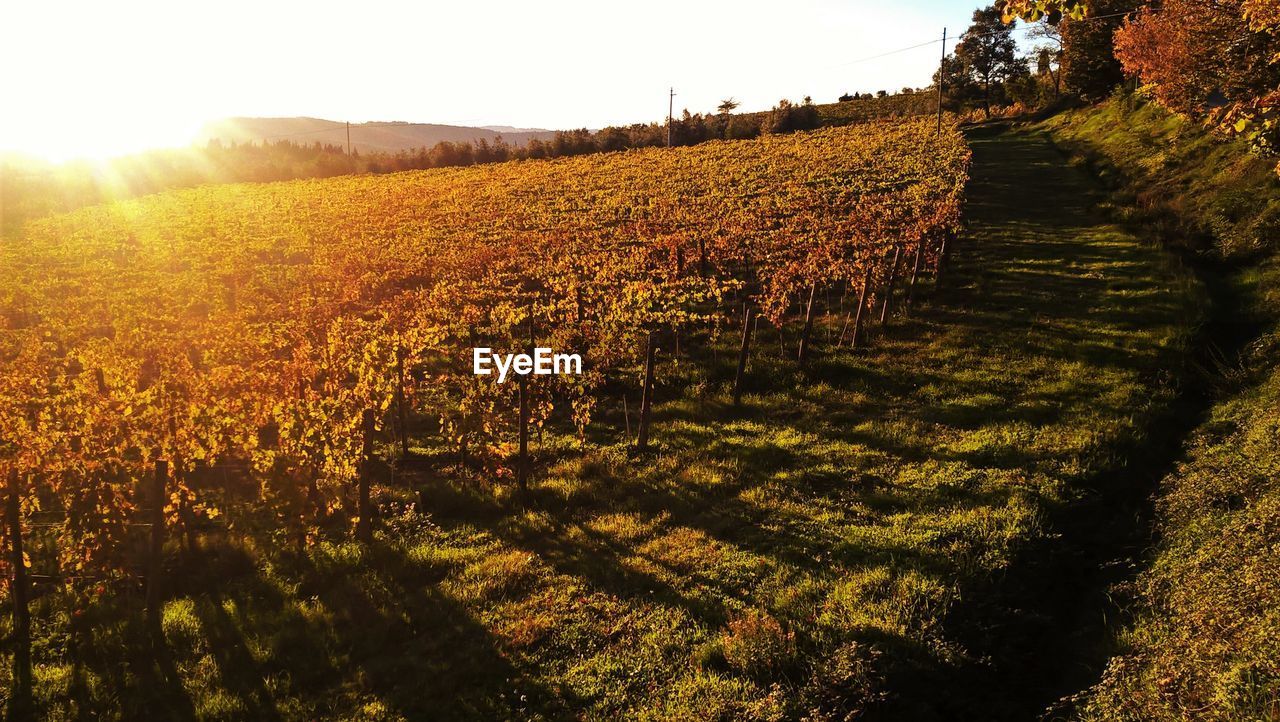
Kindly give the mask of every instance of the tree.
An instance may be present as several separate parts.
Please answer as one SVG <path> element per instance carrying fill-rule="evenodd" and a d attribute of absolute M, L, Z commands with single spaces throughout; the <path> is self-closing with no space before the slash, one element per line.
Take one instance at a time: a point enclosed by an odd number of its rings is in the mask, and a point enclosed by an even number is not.
<path fill-rule="evenodd" d="M 1010 24 L 1018 18 L 1028 22 L 1037 22 L 1043 20 L 1055 25 L 1064 19 L 1083 19 L 1089 15 L 1094 14 L 1091 0 L 998 0 L 996 7 L 1000 9 L 1003 21 Z"/>
<path fill-rule="evenodd" d="M 731 113 L 739 107 L 740 103 L 731 97 L 721 101 L 717 108 L 717 113 L 724 115 Z"/>
<path fill-rule="evenodd" d="M 597 142 L 601 150 L 608 152 L 624 150 L 630 146 L 629 138 L 625 129 L 614 126 L 610 126 L 603 129 L 597 133 Z"/>
<path fill-rule="evenodd" d="M 1012 36 L 1012 26 L 1004 23 L 1001 12 L 995 5 L 973 11 L 973 23 L 965 33 L 956 48 L 956 55 L 970 71 L 982 91 L 982 107 L 989 117 L 993 93 L 1006 80 L 1026 73 L 1026 63 L 1016 57 L 1016 42 Z"/>
<path fill-rule="evenodd" d="M 1027 73 L 1007 80 L 1003 85 L 1004 94 L 1010 102 L 1028 107 L 1035 107 L 1041 103 L 1047 87 L 1041 82 L 1042 78 Z"/>
<path fill-rule="evenodd" d="M 1030 25 L 1027 34 L 1029 38 L 1042 41 L 1035 45 L 1034 50 L 1036 61 L 1036 75 L 1048 78 L 1052 91 L 1052 99 L 1056 100 L 1061 92 L 1063 48 L 1062 34 L 1058 25 L 1042 20 Z"/>
<path fill-rule="evenodd" d="M 957 112 L 966 108 L 981 98 L 981 89 L 974 83 L 971 70 L 964 60 L 954 55 L 948 55 L 943 59 L 940 70 L 935 72 L 933 78 L 935 88 L 941 78 L 944 90 L 944 105 L 946 109 Z"/>
<path fill-rule="evenodd" d="M 1115 36 L 1116 53 L 1125 71 L 1138 76 L 1162 105 L 1179 112 L 1195 115 L 1208 110 L 1208 106 L 1251 100 L 1274 91 L 1280 83 L 1278 67 L 1271 62 L 1280 49 L 1276 35 L 1252 28 L 1245 18 L 1246 6 L 1242 0 L 1169 0 L 1157 8 L 1145 8 Z"/>
<path fill-rule="evenodd" d="M 1064 19 L 1059 26 L 1062 48 L 1061 72 L 1063 84 L 1067 91 L 1089 102 L 1096 102 L 1107 98 L 1114 88 L 1123 81 L 1123 70 L 1114 53 L 1116 31 L 1123 25 L 1124 17 L 1116 15 L 1133 6 L 1131 0 L 1092 0 L 1091 9 L 1096 16 L 1084 20 Z"/>
<path fill-rule="evenodd" d="M 700 114 L 691 114 L 686 108 L 680 117 L 674 120 L 672 124 L 672 131 L 673 145 L 681 146 L 697 144 L 707 140 L 707 126 Z"/>
<path fill-rule="evenodd" d="M 741 115 L 733 115 L 729 120 L 724 129 L 724 137 L 727 139 L 738 140 L 754 138 L 760 134 L 761 130 L 761 123 L 750 117 Z"/>
<path fill-rule="evenodd" d="M 818 127 L 820 121 L 816 107 L 810 103 L 795 105 L 791 101 L 784 99 L 768 113 L 760 130 L 765 133 L 787 133 L 799 130 L 806 130 Z"/>

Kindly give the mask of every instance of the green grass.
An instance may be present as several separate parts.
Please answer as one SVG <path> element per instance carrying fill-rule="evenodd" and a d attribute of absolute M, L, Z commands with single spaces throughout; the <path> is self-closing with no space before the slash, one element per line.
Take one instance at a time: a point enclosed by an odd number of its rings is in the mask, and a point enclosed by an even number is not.
<path fill-rule="evenodd" d="M 1141 576 L 1116 592 L 1130 600 L 1133 617 L 1118 633 L 1117 652 L 1099 681 L 1082 696 L 1074 717 L 1078 720 L 1151 722 L 1195 719 L 1228 722 L 1280 719 L 1280 505 L 1280 339 L 1277 335 L 1280 269 L 1275 256 L 1280 188 L 1271 161 L 1249 156 L 1241 144 L 1220 142 L 1195 124 L 1138 101 L 1121 98 L 1051 120 L 1045 126 L 1059 144 L 1079 154 L 1117 190 L 1110 200 L 1115 210 L 1174 241 L 1203 238 L 1200 271 L 1210 290 L 1199 383 L 1206 408 L 1175 468 L 1159 482 L 1157 509 L 1158 543 L 1148 553 Z"/>
<path fill-rule="evenodd" d="M 1280 720 L 1280 557 L 1280 434 L 1280 373 L 1270 373 L 1261 384 L 1215 406 L 1209 419 L 1201 426 L 1189 448 L 1186 460 L 1162 484 L 1159 508 L 1162 537 L 1155 556 L 1134 590 L 1140 606 L 1136 621 L 1122 632 L 1123 653 L 1113 660 L 1099 685 L 1092 689 L 1078 717 L 1084 720 Z M 1251 361 L 1274 367 L 1275 343 L 1273 338 L 1262 356 L 1255 356 Z"/>
<path fill-rule="evenodd" d="M 908 319 L 899 318 L 864 352 L 823 353 L 805 373 L 794 366 L 794 320 L 782 355 L 776 333 L 760 335 L 741 412 L 726 403 L 732 340 L 696 363 L 665 364 L 656 424 L 657 451 L 637 459 L 627 453 L 614 426 L 596 428 L 585 451 L 552 432 L 541 450 L 542 467 L 528 497 L 519 501 L 503 489 L 426 475 L 420 509 L 388 511 L 373 545 L 325 541 L 299 555 L 260 532 L 206 538 L 197 559 L 174 559 L 174 587 L 156 642 L 141 623 L 139 596 L 124 588 L 78 603 L 64 594 L 43 594 L 36 604 L 36 698 L 46 718 L 260 719 L 853 719 L 933 720 L 1015 718 L 1035 695 L 996 686 L 1026 660 L 1005 659 L 994 640 L 1003 609 L 983 596 L 1024 565 L 1026 550 L 1051 541 L 1049 520 L 1135 445 L 1172 398 L 1188 334 L 1195 288 L 1164 254 L 1089 213 L 1092 185 L 1035 135 L 976 137 L 969 220 L 947 286 Z M 834 313 L 815 330 L 823 342 L 843 321 Z M 387 488 L 383 501 L 405 497 L 405 488 Z"/>
<path fill-rule="evenodd" d="M 1102 105 L 1059 114 L 1042 125 L 1054 142 L 1082 160 L 1090 170 L 1114 191 L 1104 202 L 1123 219 L 1143 226 L 1144 232 L 1167 243 L 1212 249 L 1213 255 L 1225 258 L 1247 258 L 1274 251 L 1280 244 L 1280 186 L 1276 184 L 1275 161 L 1252 156 L 1243 142 L 1225 142 L 1201 125 L 1134 96 L 1117 96 Z"/>

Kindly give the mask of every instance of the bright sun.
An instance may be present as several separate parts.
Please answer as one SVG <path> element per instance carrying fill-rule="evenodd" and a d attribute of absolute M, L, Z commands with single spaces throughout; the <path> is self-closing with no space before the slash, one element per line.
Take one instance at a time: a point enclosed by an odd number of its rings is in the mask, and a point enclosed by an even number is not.
<path fill-rule="evenodd" d="M 23 123 L 26 127 L 8 129 L 11 140 L 5 147 L 54 162 L 62 162 L 80 159 L 101 160 L 158 148 L 181 147 L 189 144 L 196 138 L 201 122 L 166 115 L 163 108 L 157 108 L 150 112 L 132 112 L 128 115 L 106 115 L 88 118 L 75 114 L 70 117 L 78 122 L 67 122 L 65 118 L 44 118 L 42 122 Z"/>
<path fill-rule="evenodd" d="M 5 79 L 5 112 L 0 114 L 0 151 L 14 151 L 58 162 L 81 158 L 99 160 L 155 148 L 189 145 L 214 105 L 206 101 L 217 64 L 208 60 L 224 56 L 212 52 L 203 33 L 179 31 L 191 24 L 190 8 L 156 0 L 99 3 L 73 0 L 65 4 L 21 3 L 6 8 L 6 26 L 23 31 L 8 33 L 0 48 L 0 66 L 16 70 Z"/>

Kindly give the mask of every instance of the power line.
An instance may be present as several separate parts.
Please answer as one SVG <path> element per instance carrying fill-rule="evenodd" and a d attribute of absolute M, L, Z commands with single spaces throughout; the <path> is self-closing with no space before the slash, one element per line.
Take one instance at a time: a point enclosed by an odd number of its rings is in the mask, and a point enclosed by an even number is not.
<path fill-rule="evenodd" d="M 944 41 L 937 38 L 924 42 L 887 51 L 877 54 L 829 66 L 829 68 L 836 68 L 875 60 L 904 52 L 934 45 Z M 1068 21 L 1075 24 L 1115 18 L 1129 15 L 1142 8 L 1136 7 L 1130 10 L 1098 16 L 1089 16 L 1082 19 L 1074 19 Z M 985 33 L 973 33 L 967 32 L 962 34 L 960 38 L 977 37 L 984 37 L 1003 33 L 1006 30 L 998 30 Z"/>
<path fill-rule="evenodd" d="M 879 54 L 858 59 L 830 66 L 828 67 L 842 67 L 869 61 L 916 49 L 933 45 L 939 43 L 940 39 L 935 39 L 922 43 L 884 52 Z"/>

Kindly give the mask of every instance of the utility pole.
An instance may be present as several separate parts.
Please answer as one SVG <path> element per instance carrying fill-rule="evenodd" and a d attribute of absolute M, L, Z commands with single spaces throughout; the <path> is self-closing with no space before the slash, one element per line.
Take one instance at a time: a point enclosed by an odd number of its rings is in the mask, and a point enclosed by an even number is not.
<path fill-rule="evenodd" d="M 939 68 L 938 79 L 938 91 L 937 132 L 940 136 L 941 130 L 943 107 L 942 109 L 946 47 L 946 42 L 947 32 L 944 26 L 942 37 L 942 50 Z"/>
<path fill-rule="evenodd" d="M 349 120 L 346 123 L 346 138 L 347 154 L 350 158 L 351 154 L 350 128 Z"/>
<path fill-rule="evenodd" d="M 672 145 L 672 134 L 673 110 L 674 88 L 671 86 L 669 93 L 669 108 L 667 130 L 667 140 L 666 145 L 669 149 Z"/>

